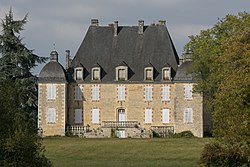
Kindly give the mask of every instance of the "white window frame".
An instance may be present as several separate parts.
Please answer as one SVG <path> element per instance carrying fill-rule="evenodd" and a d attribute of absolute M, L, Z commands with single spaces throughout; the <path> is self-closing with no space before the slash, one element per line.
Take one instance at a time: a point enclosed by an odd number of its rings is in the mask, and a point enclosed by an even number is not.
<path fill-rule="evenodd" d="M 153 112 L 151 108 L 146 108 L 144 114 L 144 120 L 145 124 L 151 124 L 153 121 L 152 122 L 153 118 Z"/>
<path fill-rule="evenodd" d="M 56 90 L 57 88 L 55 84 L 48 84 L 47 87 L 47 99 L 50 100 L 55 100 L 56 98 Z"/>
<path fill-rule="evenodd" d="M 128 67 L 126 66 L 120 66 L 116 67 L 116 80 L 119 81 L 124 81 L 128 80 Z M 121 77 L 120 74 L 120 70 L 123 70 L 125 74 L 123 75 L 126 75 Z"/>
<path fill-rule="evenodd" d="M 118 101 L 125 101 L 126 87 L 123 85 L 118 85 L 117 90 L 117 97 Z"/>
<path fill-rule="evenodd" d="M 83 99 L 83 95 L 82 86 L 81 84 L 77 84 L 77 86 L 76 84 L 74 88 L 75 90 L 75 100 L 80 101 Z"/>
<path fill-rule="evenodd" d="M 144 70 L 144 80 L 147 81 L 153 81 L 154 77 L 154 74 L 153 67 L 146 67 Z M 152 76 L 148 76 L 148 70 L 151 74 L 150 75 Z"/>
<path fill-rule="evenodd" d="M 193 123 L 193 112 L 192 108 L 188 107 L 184 109 L 184 115 L 183 117 L 184 121 L 183 119 L 184 123 L 188 124 L 189 123 Z"/>
<path fill-rule="evenodd" d="M 83 80 L 83 77 L 84 71 L 83 67 L 78 67 L 74 69 L 74 79 L 77 81 Z"/>
<path fill-rule="evenodd" d="M 99 124 L 100 122 L 100 112 L 99 108 L 93 108 L 92 111 L 92 124 Z"/>
<path fill-rule="evenodd" d="M 171 68 L 169 67 L 164 67 L 162 70 L 162 79 L 163 81 L 167 81 L 171 80 Z"/>
<path fill-rule="evenodd" d="M 47 111 L 47 122 L 48 124 L 52 124 L 56 123 L 56 109 L 51 107 L 52 108 L 48 108 Z"/>
<path fill-rule="evenodd" d="M 92 69 L 92 81 L 100 81 L 101 77 L 101 68 L 99 67 L 95 67 L 93 68 Z M 96 70 L 97 73 L 95 73 Z M 96 75 L 97 75 L 97 76 L 96 77 Z"/>
<path fill-rule="evenodd" d="M 83 122 L 83 113 L 82 109 L 75 109 L 75 113 L 74 114 L 75 118 L 74 119 L 76 124 L 82 124 Z"/>
<path fill-rule="evenodd" d="M 91 92 L 92 101 L 99 101 L 100 99 L 100 86 L 98 85 L 92 85 Z"/>
<path fill-rule="evenodd" d="M 170 99 L 171 87 L 168 85 L 163 85 L 162 88 L 162 101 L 170 101 Z"/>
<path fill-rule="evenodd" d="M 184 98 L 188 100 L 192 100 L 193 98 L 193 91 L 192 93 L 193 89 L 193 85 L 189 84 L 185 85 L 184 86 Z"/>
<path fill-rule="evenodd" d="M 145 101 L 152 101 L 153 99 L 153 87 L 150 85 L 146 85 L 144 88 L 144 97 Z"/>
<path fill-rule="evenodd" d="M 162 111 L 162 123 L 165 124 L 170 123 L 170 109 L 166 108 L 163 108 Z"/>

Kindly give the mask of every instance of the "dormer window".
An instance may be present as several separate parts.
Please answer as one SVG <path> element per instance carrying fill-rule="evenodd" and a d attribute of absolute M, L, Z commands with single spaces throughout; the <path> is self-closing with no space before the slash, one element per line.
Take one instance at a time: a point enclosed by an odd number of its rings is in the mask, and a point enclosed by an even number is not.
<path fill-rule="evenodd" d="M 92 80 L 95 81 L 99 81 L 101 78 L 101 71 L 100 67 L 96 67 L 92 68 Z"/>
<path fill-rule="evenodd" d="M 74 72 L 74 76 L 75 80 L 83 80 L 83 75 L 84 71 L 83 67 L 78 67 L 76 68 L 75 68 Z"/>
<path fill-rule="evenodd" d="M 128 68 L 123 61 L 122 64 L 116 67 L 116 80 L 119 81 L 124 81 L 128 80 Z"/>
<path fill-rule="evenodd" d="M 164 67 L 162 70 L 162 80 L 167 81 L 167 80 L 171 80 L 171 68 L 169 67 Z"/>
<path fill-rule="evenodd" d="M 149 81 L 153 81 L 153 67 L 146 67 L 144 71 L 144 74 L 145 78 L 144 76 L 145 80 Z"/>

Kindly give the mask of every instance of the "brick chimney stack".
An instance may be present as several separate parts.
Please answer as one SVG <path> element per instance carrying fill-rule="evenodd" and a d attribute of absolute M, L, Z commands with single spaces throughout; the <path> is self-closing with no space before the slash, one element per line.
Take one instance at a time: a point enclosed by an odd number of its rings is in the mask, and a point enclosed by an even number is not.
<path fill-rule="evenodd" d="M 91 19 L 91 26 L 95 26 L 98 27 L 99 25 L 98 19 Z"/>
<path fill-rule="evenodd" d="M 66 50 L 66 70 L 69 68 L 71 64 L 69 63 L 71 63 L 70 56 L 70 50 Z"/>
<path fill-rule="evenodd" d="M 118 21 L 114 21 L 114 36 L 117 36 L 118 34 Z"/>
<path fill-rule="evenodd" d="M 144 20 L 139 20 L 138 23 L 138 34 L 143 34 L 144 30 Z"/>

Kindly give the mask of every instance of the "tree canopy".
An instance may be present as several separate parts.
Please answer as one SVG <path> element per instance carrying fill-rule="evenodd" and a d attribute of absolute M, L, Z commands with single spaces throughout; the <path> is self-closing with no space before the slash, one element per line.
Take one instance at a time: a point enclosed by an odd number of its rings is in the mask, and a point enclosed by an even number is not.
<path fill-rule="evenodd" d="M 196 74 L 198 84 L 195 90 L 203 92 L 205 98 L 208 102 L 206 106 L 207 110 L 213 111 L 213 122 L 214 135 L 222 139 L 232 142 L 244 141 L 250 138 L 250 58 L 250 14 L 244 12 L 237 15 L 228 15 L 222 19 L 210 29 L 202 31 L 199 35 L 193 36 L 190 37 L 190 41 L 186 46 L 186 48 L 192 48 L 193 52 L 192 56 L 193 62 L 192 72 Z"/>
<path fill-rule="evenodd" d="M 1 25 L 3 30 L 0 36 L 0 95 L 0 138 L 0 166 L 51 166 L 50 162 L 44 155 L 44 149 L 41 144 L 41 139 L 38 135 L 36 120 L 37 108 L 37 77 L 31 73 L 31 69 L 39 63 L 43 62 L 47 59 L 38 56 L 32 53 L 32 50 L 27 49 L 25 45 L 22 43 L 22 39 L 20 36 L 20 31 L 22 31 L 24 25 L 27 21 L 27 15 L 21 20 L 14 20 L 12 10 L 4 18 Z"/>

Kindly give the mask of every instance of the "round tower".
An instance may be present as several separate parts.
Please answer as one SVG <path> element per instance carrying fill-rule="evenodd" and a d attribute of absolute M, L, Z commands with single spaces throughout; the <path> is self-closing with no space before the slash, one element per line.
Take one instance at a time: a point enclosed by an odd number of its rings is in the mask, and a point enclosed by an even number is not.
<path fill-rule="evenodd" d="M 39 75 L 38 82 L 38 128 L 42 130 L 42 135 L 45 136 L 65 135 L 65 131 L 67 111 L 67 81 L 66 72 L 62 65 L 58 61 L 58 54 L 55 50 L 50 53 L 50 61 L 42 69 Z"/>

